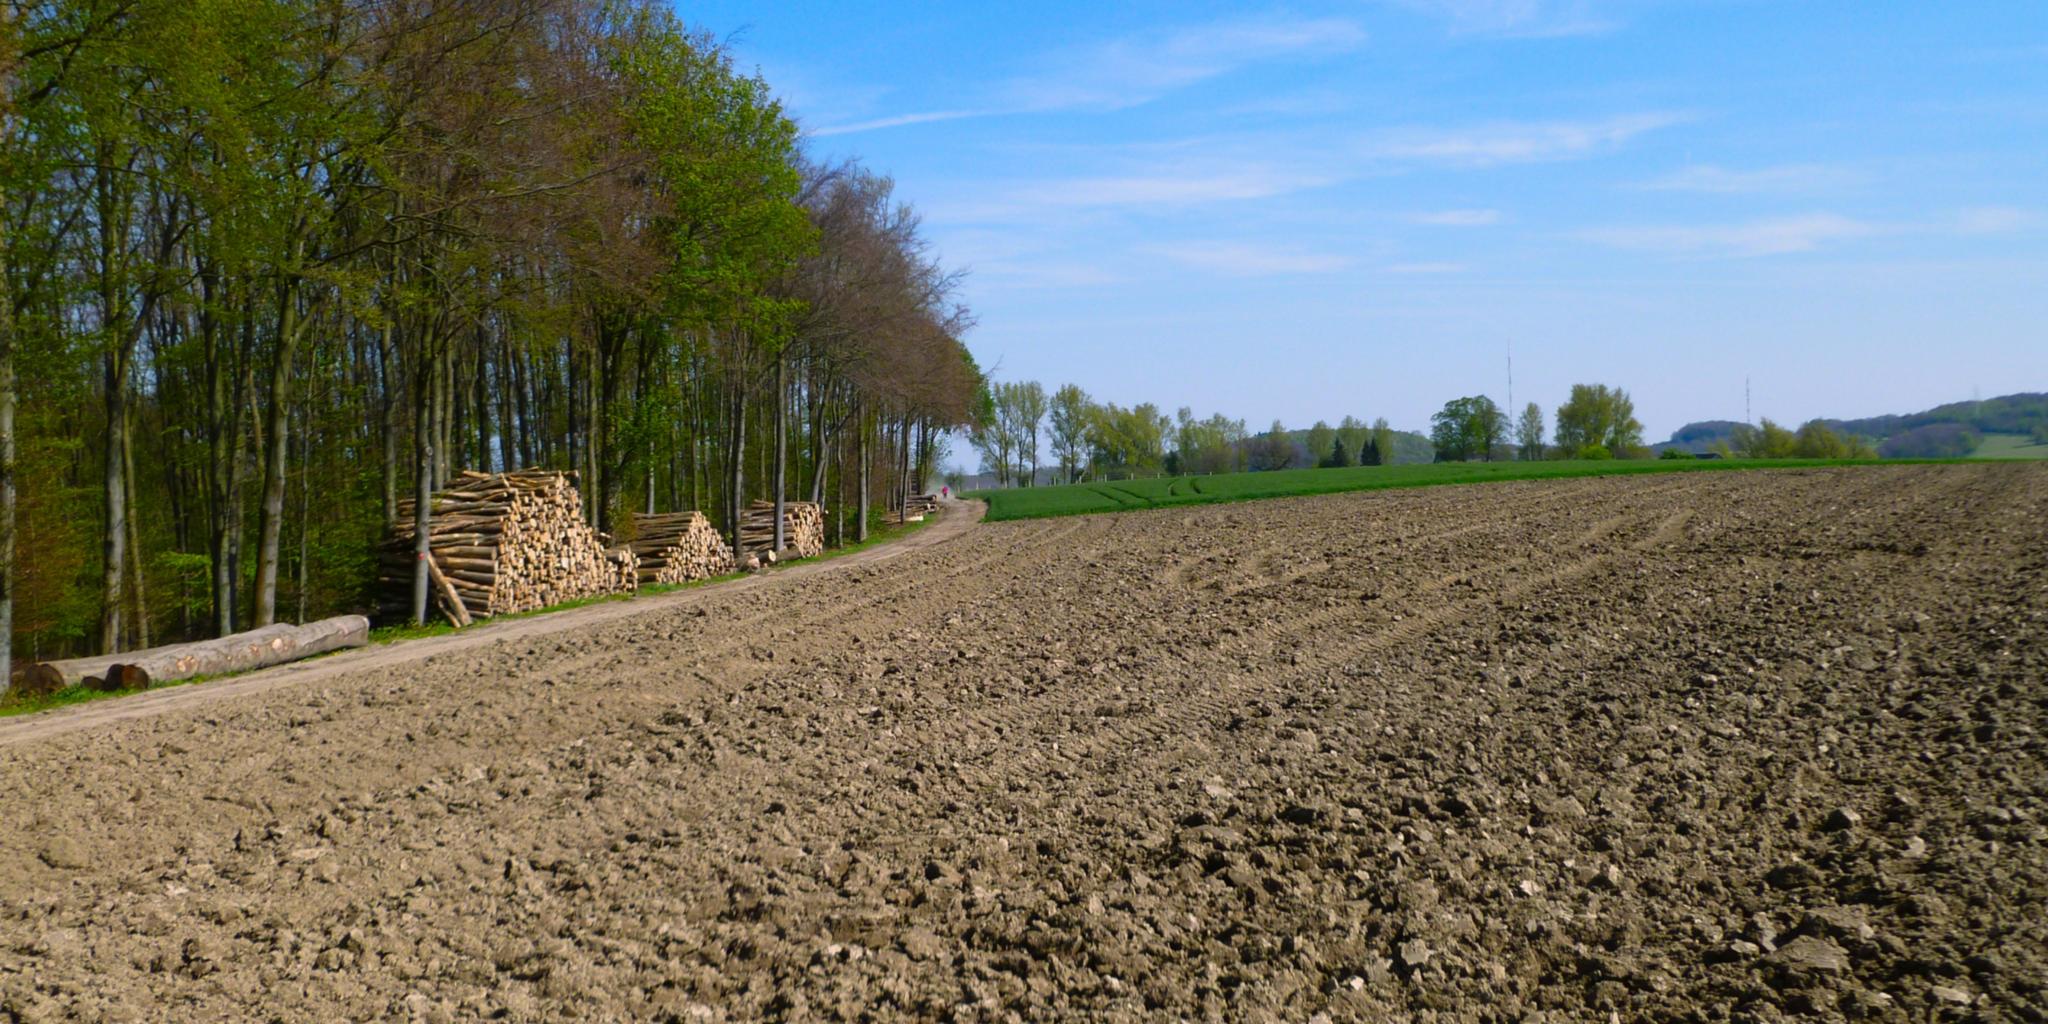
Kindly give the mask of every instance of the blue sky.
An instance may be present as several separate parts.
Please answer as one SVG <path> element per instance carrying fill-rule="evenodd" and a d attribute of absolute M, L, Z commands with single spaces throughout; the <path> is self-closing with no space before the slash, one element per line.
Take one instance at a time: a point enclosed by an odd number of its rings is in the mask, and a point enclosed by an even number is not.
<path fill-rule="evenodd" d="M 1505 402 L 1511 346 L 1514 400 L 1554 407 L 1576 380 L 1627 387 L 1652 440 L 1693 419 L 1742 418 L 1746 375 L 1756 415 L 1785 420 L 1909 411 L 1972 395 L 2048 389 L 2048 3 L 1443 0 L 1328 4 L 1072 3 L 911 5 L 678 3 L 686 22 L 722 37 L 779 90 L 820 158 L 856 157 L 896 178 L 947 265 L 970 271 L 961 296 L 980 318 L 967 343 L 999 378 L 1079 383 L 1098 398 L 1300 425 L 1353 413 L 1419 429 L 1446 399 L 1481 392 Z"/>

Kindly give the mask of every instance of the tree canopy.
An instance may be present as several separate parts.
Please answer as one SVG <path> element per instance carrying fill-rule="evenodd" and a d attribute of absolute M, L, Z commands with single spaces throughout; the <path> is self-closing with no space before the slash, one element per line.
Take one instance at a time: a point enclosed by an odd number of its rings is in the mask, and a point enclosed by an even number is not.
<path fill-rule="evenodd" d="M 206 635 L 279 618 L 367 608 L 377 584 L 373 548 L 406 496 L 436 489 L 461 470 L 542 466 L 577 472 L 589 519 L 603 531 L 630 530 L 630 512 L 702 507 L 730 531 L 748 500 L 797 495 L 847 510 L 837 529 L 864 534 L 867 508 L 922 485 L 953 427 L 973 421 L 983 380 L 959 339 L 972 323 L 889 179 L 855 164 L 815 164 L 769 84 L 654 0 L 519 0 L 474 4 L 338 4 L 307 0 L 61 0 L 0 8 L 0 506 L 0 649 L 49 656 Z"/>

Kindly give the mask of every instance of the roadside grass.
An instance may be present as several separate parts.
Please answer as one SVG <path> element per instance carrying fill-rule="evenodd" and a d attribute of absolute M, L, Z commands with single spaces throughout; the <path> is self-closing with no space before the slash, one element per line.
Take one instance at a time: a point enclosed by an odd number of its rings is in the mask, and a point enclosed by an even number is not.
<path fill-rule="evenodd" d="M 1983 434 L 1981 443 L 1969 456 L 1974 459 L 2023 460 L 2048 459 L 2048 445 L 2034 442 L 2028 434 Z"/>
<path fill-rule="evenodd" d="M 683 583 L 644 585 L 633 593 L 601 595 L 567 601 L 536 610 L 496 616 L 478 623 L 530 619 L 592 605 L 624 601 L 710 586 L 745 577 L 749 573 L 737 572 Z M 31 697 L 15 693 L 0 694 L 0 719 L 144 692 L 140 690 L 99 691 L 82 686 L 69 686 L 49 694 Z M 763 571 L 773 574 L 802 564 L 832 560 L 908 536 L 933 522 L 938 516 L 927 516 L 924 520 L 903 525 L 884 524 L 871 529 L 868 540 L 829 549 L 819 556 L 769 568 Z M 405 623 L 373 628 L 369 634 L 369 644 L 383 645 L 452 634 L 461 631 L 443 619 L 420 625 Z M 151 691 L 246 675 L 245 671 L 198 676 L 150 686 Z M 311 661 L 343 653 L 348 647 L 303 659 Z"/>
<path fill-rule="evenodd" d="M 1142 479 L 1026 488 L 976 491 L 964 495 L 989 502 L 988 521 L 1027 519 L 1370 490 L 1521 480 L 1660 473 L 1936 462 L 1961 460 L 1668 460 L 1661 459 L 1423 464 L 1272 471 Z"/>
<path fill-rule="evenodd" d="M 0 697 L 0 719 L 34 713 L 72 705 L 137 694 L 145 691 L 139 690 L 100 691 L 77 685 L 65 687 L 47 695 L 28 697 L 11 693 Z M 201 683 L 242 673 L 224 673 L 198 676 L 168 682 L 150 687 L 151 691 Z"/>

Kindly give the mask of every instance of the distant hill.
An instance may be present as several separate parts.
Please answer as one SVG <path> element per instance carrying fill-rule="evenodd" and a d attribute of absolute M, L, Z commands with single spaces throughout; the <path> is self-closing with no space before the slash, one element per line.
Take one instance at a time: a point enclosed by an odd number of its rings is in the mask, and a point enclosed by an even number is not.
<path fill-rule="evenodd" d="M 1885 415 L 1852 420 L 1824 419 L 1831 429 L 1868 438 L 1886 457 L 1951 457 L 1973 453 L 1986 435 L 2026 435 L 2048 423 L 2048 393 L 2017 393 L 1989 399 L 1948 403 L 1918 413 Z M 1690 423 L 1676 430 L 1669 441 L 1653 446 L 1657 449 L 1674 448 L 1698 454 L 1731 440 L 1739 422 L 1718 420 Z"/>

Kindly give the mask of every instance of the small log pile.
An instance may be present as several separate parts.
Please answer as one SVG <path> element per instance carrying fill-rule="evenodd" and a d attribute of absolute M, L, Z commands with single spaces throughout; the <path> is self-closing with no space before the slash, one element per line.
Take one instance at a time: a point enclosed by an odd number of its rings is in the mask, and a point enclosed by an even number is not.
<path fill-rule="evenodd" d="M 808 502 L 784 502 L 784 549 L 775 550 L 775 510 L 773 501 L 754 501 L 741 522 L 740 535 L 742 550 L 767 562 L 799 558 L 815 557 L 823 552 L 825 544 L 824 512 L 819 504 Z"/>
<path fill-rule="evenodd" d="M 660 514 L 636 514 L 633 519 L 635 536 L 630 545 L 631 553 L 637 556 L 638 578 L 640 584 L 674 584 L 731 573 L 735 570 L 735 559 L 730 546 L 700 511 Z"/>
<path fill-rule="evenodd" d="M 570 600 L 637 589 L 639 576 L 636 555 L 627 547 L 608 548 L 606 541 L 584 521 L 574 474 L 533 469 L 497 474 L 463 471 L 456 482 L 433 496 L 430 523 L 429 590 L 434 605 L 455 625 L 467 625 L 476 618 L 534 610 Z M 386 613 L 409 613 L 414 563 L 414 502 L 400 502 L 398 521 L 380 551 L 380 581 Z"/>
<path fill-rule="evenodd" d="M 909 496 L 899 515 L 899 522 L 920 522 L 925 516 L 936 513 L 938 509 L 938 498 L 932 494 L 922 494 Z"/>

